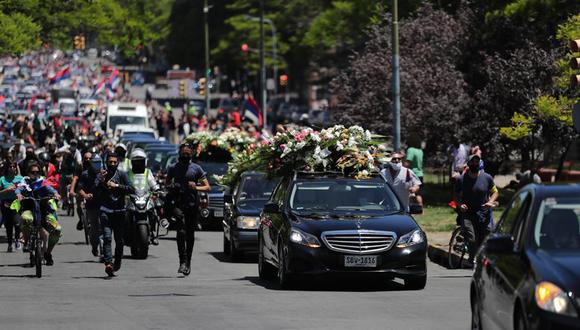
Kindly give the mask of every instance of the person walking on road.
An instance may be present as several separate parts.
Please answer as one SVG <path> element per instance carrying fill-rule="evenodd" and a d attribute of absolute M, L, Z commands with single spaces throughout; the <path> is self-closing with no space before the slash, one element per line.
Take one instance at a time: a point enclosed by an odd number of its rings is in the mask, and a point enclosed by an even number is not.
<path fill-rule="evenodd" d="M 106 166 L 97 177 L 95 183 L 96 188 L 94 196 L 98 196 L 100 202 L 99 217 L 103 234 L 103 246 L 105 270 L 108 276 L 112 277 L 121 267 L 124 245 L 123 234 L 125 223 L 125 214 L 126 210 L 125 199 L 126 195 L 136 192 L 128 177 L 127 173 L 119 169 L 118 170 L 119 158 L 115 153 L 109 153 L 106 160 Z M 113 262 L 112 243 L 113 235 L 115 240 L 114 265 Z"/>
<path fill-rule="evenodd" d="M 472 263 L 476 252 L 488 232 L 488 228 L 491 221 L 491 208 L 494 207 L 496 202 L 499 197 L 499 192 L 495 184 L 492 176 L 480 169 L 481 159 L 479 155 L 474 154 L 469 157 L 467 164 L 469 170 L 457 179 L 455 191 L 455 200 L 459 210 L 460 219 L 460 223 L 464 231 L 468 245 L 470 262 Z"/>
<path fill-rule="evenodd" d="M 20 224 L 19 217 L 16 211 L 11 209 L 11 204 L 17 198 L 15 193 L 18 183 L 24 178 L 18 174 L 18 164 L 14 161 L 7 161 L 4 166 L 3 173 L 4 174 L 0 179 L 0 198 L 1 202 L 0 206 L 2 214 L 4 225 L 6 229 L 7 241 L 8 245 L 7 252 L 13 252 L 13 240 L 15 249 L 20 249 Z"/>
<path fill-rule="evenodd" d="M 89 162 L 88 168 L 83 171 L 78 181 L 79 195 L 85 202 L 85 208 L 90 226 L 90 242 L 93 256 L 99 256 L 102 258 L 102 262 L 104 261 L 102 241 L 102 230 L 99 219 L 99 199 L 95 197 L 96 191 L 96 180 L 103 167 L 102 160 L 98 154 L 93 154 Z"/>
<path fill-rule="evenodd" d="M 399 198 L 404 209 L 408 211 L 409 210 L 410 196 L 411 193 L 416 193 L 419 189 L 421 183 L 417 176 L 409 169 L 403 166 L 402 163 L 404 156 L 402 152 L 395 152 L 391 155 L 391 159 L 387 167 L 381 171 L 382 174 L 385 179 L 392 187 Z"/>
<path fill-rule="evenodd" d="M 211 189 L 203 169 L 198 165 L 192 162 L 193 153 L 193 149 L 190 145 L 182 144 L 179 150 L 179 161 L 168 170 L 167 177 L 168 189 L 167 202 L 168 213 L 176 219 L 177 231 L 176 235 L 180 266 L 177 272 L 186 276 L 190 274 L 191 270 L 191 260 L 195 238 L 195 228 L 197 220 L 198 208 L 198 192 L 203 191 L 207 192 Z"/>

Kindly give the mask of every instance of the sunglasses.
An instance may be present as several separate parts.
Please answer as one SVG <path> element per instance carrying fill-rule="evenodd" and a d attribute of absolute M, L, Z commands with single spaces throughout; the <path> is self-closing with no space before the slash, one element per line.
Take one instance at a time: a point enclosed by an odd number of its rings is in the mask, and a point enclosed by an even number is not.
<path fill-rule="evenodd" d="M 38 174 L 41 172 L 39 171 L 30 171 L 30 174 Z"/>
<path fill-rule="evenodd" d="M 401 158 L 391 158 L 391 161 L 400 161 L 403 159 Z"/>

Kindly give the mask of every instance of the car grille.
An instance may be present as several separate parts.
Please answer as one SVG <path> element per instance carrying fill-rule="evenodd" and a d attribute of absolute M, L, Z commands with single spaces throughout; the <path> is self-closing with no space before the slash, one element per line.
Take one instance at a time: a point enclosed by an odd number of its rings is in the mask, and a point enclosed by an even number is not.
<path fill-rule="evenodd" d="M 214 209 L 223 209 L 224 207 L 224 199 L 223 195 L 210 195 L 208 196 L 209 202 L 209 208 Z"/>
<path fill-rule="evenodd" d="M 388 231 L 358 230 L 353 230 L 351 231 L 331 231 L 323 232 L 321 236 L 326 246 L 331 250 L 339 252 L 359 254 L 367 254 L 381 252 L 389 250 L 394 244 L 396 241 L 397 237 L 396 233 Z"/>

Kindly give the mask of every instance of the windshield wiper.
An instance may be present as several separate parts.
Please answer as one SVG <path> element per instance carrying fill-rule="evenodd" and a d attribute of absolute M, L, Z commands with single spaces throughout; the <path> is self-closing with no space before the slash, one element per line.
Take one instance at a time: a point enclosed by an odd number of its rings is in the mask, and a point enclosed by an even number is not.
<path fill-rule="evenodd" d="M 324 219 L 328 218 L 328 214 L 311 212 L 309 213 L 298 213 L 297 211 L 296 215 L 303 217 L 319 219 Z"/>

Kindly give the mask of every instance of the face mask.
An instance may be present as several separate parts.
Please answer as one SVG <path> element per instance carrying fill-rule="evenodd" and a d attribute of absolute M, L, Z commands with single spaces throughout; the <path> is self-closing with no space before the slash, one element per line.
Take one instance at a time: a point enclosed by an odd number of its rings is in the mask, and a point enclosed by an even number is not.
<path fill-rule="evenodd" d="M 469 171 L 474 174 L 479 172 L 479 165 L 470 165 L 469 167 Z"/>
<path fill-rule="evenodd" d="M 398 171 L 401 169 L 402 165 L 401 163 L 392 163 L 391 161 L 390 165 L 393 170 Z"/>
<path fill-rule="evenodd" d="M 113 165 L 107 164 L 107 171 L 110 172 L 114 172 L 117 170 L 117 166 L 119 165 Z"/>
<path fill-rule="evenodd" d="M 191 155 L 188 154 L 184 154 L 179 156 L 179 161 L 182 163 L 186 164 L 190 162 L 191 160 Z"/>

